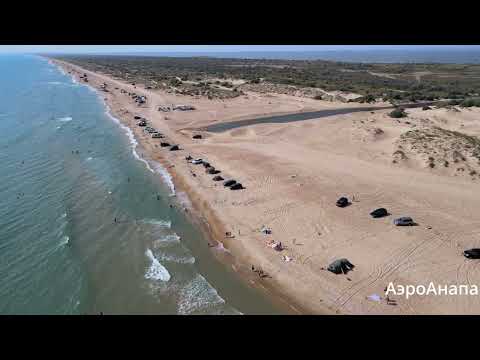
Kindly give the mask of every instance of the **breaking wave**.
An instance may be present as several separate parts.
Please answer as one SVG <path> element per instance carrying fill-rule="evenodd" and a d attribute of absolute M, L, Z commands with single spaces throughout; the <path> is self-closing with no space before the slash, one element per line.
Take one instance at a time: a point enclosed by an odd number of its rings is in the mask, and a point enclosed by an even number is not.
<path fill-rule="evenodd" d="M 162 220 L 150 219 L 145 219 L 141 221 L 142 223 L 154 225 L 166 228 L 171 228 L 171 221 Z"/>
<path fill-rule="evenodd" d="M 68 122 L 73 120 L 73 118 L 69 116 L 64 117 L 58 118 L 59 121 L 64 122 Z"/>
<path fill-rule="evenodd" d="M 180 290 L 180 298 L 178 302 L 178 308 L 177 310 L 179 314 L 186 315 L 211 308 L 225 303 L 225 300 L 219 296 L 217 292 L 202 275 L 198 274 Z"/>
<path fill-rule="evenodd" d="M 136 150 L 138 143 L 134 136 L 133 132 L 129 127 L 122 124 L 120 120 L 115 117 L 110 113 L 110 109 L 108 105 L 104 102 L 104 106 L 106 107 L 106 112 L 107 116 L 120 126 L 125 132 L 130 141 L 132 153 L 136 159 L 144 163 L 147 169 L 153 173 L 155 172 L 150 166 L 148 162 L 146 160 L 139 156 Z"/>
<path fill-rule="evenodd" d="M 155 163 L 154 167 L 155 171 L 156 172 L 160 174 L 162 178 L 169 188 L 171 192 L 172 195 L 175 195 L 175 187 L 171 174 L 160 164 L 159 163 Z"/>
<path fill-rule="evenodd" d="M 151 264 L 145 275 L 145 278 L 148 279 L 158 280 L 167 282 L 169 281 L 171 277 L 168 271 L 155 257 L 150 249 L 147 249 L 146 253 L 147 257 L 151 260 Z"/>

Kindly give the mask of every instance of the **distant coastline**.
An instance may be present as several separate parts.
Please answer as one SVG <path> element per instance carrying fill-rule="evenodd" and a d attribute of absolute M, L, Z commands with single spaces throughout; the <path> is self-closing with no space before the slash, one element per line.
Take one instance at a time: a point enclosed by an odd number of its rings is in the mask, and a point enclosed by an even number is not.
<path fill-rule="evenodd" d="M 333 50 L 311 51 L 267 51 L 209 52 L 134 52 L 136 53 L 128 52 L 102 53 L 101 55 L 153 56 L 166 57 L 204 57 L 246 59 L 266 59 L 289 60 L 326 60 L 343 62 L 376 63 L 437 63 L 446 64 L 450 63 L 459 64 L 480 64 L 480 48 L 471 49 L 457 48 L 447 50 L 435 48 L 426 50 L 420 49 L 402 49 L 397 50 L 389 49 L 367 50 Z M 96 55 L 92 53 L 90 55 Z"/>

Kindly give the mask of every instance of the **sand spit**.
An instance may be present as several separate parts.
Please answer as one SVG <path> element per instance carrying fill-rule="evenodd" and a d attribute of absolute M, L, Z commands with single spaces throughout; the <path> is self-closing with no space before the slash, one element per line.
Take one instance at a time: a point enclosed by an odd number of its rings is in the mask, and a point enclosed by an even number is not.
<path fill-rule="evenodd" d="M 163 165 L 171 175 L 176 189 L 187 194 L 200 219 L 207 222 L 210 234 L 230 252 L 213 251 L 235 257 L 232 265 L 246 280 L 266 289 L 273 297 L 287 302 L 294 312 L 352 314 L 472 314 L 480 312 L 480 298 L 476 296 L 393 296 L 395 303 L 385 301 L 384 290 L 390 281 L 397 285 L 427 285 L 478 284 L 480 280 L 479 262 L 463 258 L 461 251 L 479 245 L 480 225 L 478 218 L 480 198 L 476 176 L 455 176 L 459 171 L 440 165 L 444 158 L 453 165 L 454 147 L 459 143 L 469 171 L 476 170 L 476 136 L 480 134 L 480 111 L 476 109 L 453 111 L 446 109 L 407 109 L 408 118 L 391 119 L 386 110 L 339 115 L 323 119 L 281 124 L 261 124 L 219 133 L 209 133 L 196 130 L 215 123 L 296 111 L 312 111 L 360 105 L 324 101 L 285 95 L 251 93 L 228 101 L 200 99 L 148 90 L 138 84 L 134 86 L 54 60 L 81 82 L 79 75 L 88 74 L 89 85 L 98 88 L 105 82 L 109 91 L 103 95 L 113 115 L 131 128 L 147 157 Z M 194 165 L 184 160 L 187 155 L 205 160 L 221 172 L 222 178 L 240 181 L 246 189 L 235 191 L 227 190 L 221 182 L 215 182 L 202 165 Z M 170 151 L 160 147 L 160 139 L 153 139 L 136 125 L 135 115 L 143 116 L 173 144 L 179 144 L 181 151 Z M 348 258 L 356 267 L 346 275 L 335 275 L 324 269 L 337 258 Z M 158 107 L 170 104 L 191 104 L 195 111 L 158 112 Z M 412 216 L 419 225 L 412 227 L 395 227 L 391 222 L 398 216 Z M 392 215 L 373 220 L 368 213 L 378 207 L 386 207 Z M 344 208 L 335 207 L 335 202 L 340 196 L 355 197 L 351 205 Z M 127 92 L 147 96 L 146 104 L 138 105 Z M 410 137 L 416 129 L 423 135 L 421 141 Z M 437 141 L 423 141 L 426 134 L 437 136 Z M 283 250 L 275 251 L 270 243 L 282 243 Z M 265 226 L 272 230 L 270 235 L 259 231 Z M 459 137 L 447 143 L 441 137 Z M 202 134 L 202 139 L 192 139 L 192 134 Z M 426 142 L 429 149 L 417 151 Z M 435 167 L 430 166 L 430 157 L 434 157 Z M 441 147 L 452 146 L 444 153 Z"/>

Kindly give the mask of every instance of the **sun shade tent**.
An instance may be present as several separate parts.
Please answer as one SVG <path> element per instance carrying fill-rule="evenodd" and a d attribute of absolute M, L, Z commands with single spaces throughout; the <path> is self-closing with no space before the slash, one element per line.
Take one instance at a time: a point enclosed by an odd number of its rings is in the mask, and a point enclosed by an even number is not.
<path fill-rule="evenodd" d="M 345 197 L 341 197 L 337 200 L 336 205 L 339 207 L 343 207 L 347 206 L 349 202 L 347 198 Z"/>
<path fill-rule="evenodd" d="M 355 267 L 354 266 L 353 264 L 349 262 L 349 260 L 345 258 L 341 258 L 334 261 L 328 266 L 327 270 L 335 274 L 346 274 Z"/>

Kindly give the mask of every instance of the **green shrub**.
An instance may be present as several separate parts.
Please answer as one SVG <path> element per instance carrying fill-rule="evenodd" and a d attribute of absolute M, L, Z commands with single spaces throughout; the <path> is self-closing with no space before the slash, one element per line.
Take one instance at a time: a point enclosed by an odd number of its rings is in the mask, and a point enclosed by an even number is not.
<path fill-rule="evenodd" d="M 461 102 L 460 105 L 460 106 L 465 107 L 480 107 L 480 99 L 476 98 L 478 99 L 469 98 L 471 99 L 466 99 Z"/>
<path fill-rule="evenodd" d="M 389 115 L 390 117 L 395 118 L 400 118 L 407 117 L 407 113 L 405 112 L 403 108 L 397 108 L 390 112 Z"/>

